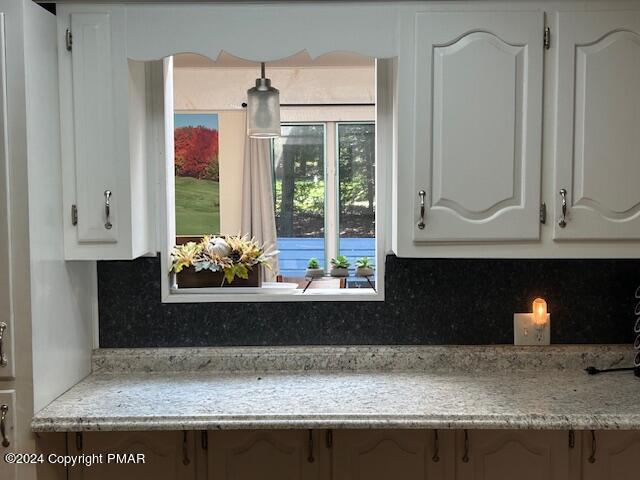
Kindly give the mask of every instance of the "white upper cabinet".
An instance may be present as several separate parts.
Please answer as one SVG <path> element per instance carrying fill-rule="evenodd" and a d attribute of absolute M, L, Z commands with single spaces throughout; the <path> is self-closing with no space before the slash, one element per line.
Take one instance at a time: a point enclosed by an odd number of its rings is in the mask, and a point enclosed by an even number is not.
<path fill-rule="evenodd" d="M 118 212 L 119 198 L 113 195 L 113 190 L 120 194 L 116 186 L 119 173 L 114 167 L 117 163 L 113 157 L 116 138 L 113 98 L 113 80 L 111 74 L 111 36 L 109 14 L 71 14 L 71 30 L 75 44 L 71 50 L 72 62 L 73 104 L 76 171 L 75 181 L 77 214 L 82 220 L 77 223 L 77 242 L 116 242 L 118 237 L 118 224 L 120 220 Z"/>
<path fill-rule="evenodd" d="M 539 238 L 539 213 L 540 195 L 544 17 L 542 12 L 423 12 L 416 16 L 415 115 L 415 142 L 414 189 L 405 193 L 414 197 L 413 241 L 439 241 L 529 240 Z"/>
<path fill-rule="evenodd" d="M 615 12 L 561 12 L 558 16 L 558 39 L 556 165 L 554 238 L 559 239 L 640 239 L 640 12 L 619 11 Z M 561 190 L 566 198 L 563 223 L 563 205 Z"/>
<path fill-rule="evenodd" d="M 8 154 L 8 123 L 6 95 L 6 68 L 5 53 L 6 49 L 5 34 L 5 13 L 0 11 L 0 262 L 6 266 L 11 266 L 11 202 L 10 165 Z M 8 267 L 0 278 L 0 380 L 10 379 L 14 377 L 13 338 L 13 324 L 12 269 Z"/>
<path fill-rule="evenodd" d="M 63 9 L 59 16 L 59 45 L 62 151 L 64 173 L 65 255 L 67 259 L 131 259 L 151 251 L 150 219 L 148 212 L 148 159 L 146 155 L 146 86 L 145 63 L 127 61 L 124 39 L 124 14 L 122 8 L 110 7 L 107 12 L 88 12 Z"/>

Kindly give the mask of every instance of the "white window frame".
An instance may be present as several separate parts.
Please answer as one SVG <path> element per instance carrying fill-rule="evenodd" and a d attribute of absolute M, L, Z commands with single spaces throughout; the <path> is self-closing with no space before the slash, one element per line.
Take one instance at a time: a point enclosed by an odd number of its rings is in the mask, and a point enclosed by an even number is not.
<path fill-rule="evenodd" d="M 339 225 L 340 221 L 339 204 L 339 143 L 338 128 L 342 125 L 375 125 L 375 120 L 351 120 L 343 121 L 339 120 L 303 121 L 282 122 L 282 126 L 323 126 L 323 171 L 325 191 L 324 212 L 324 246 L 325 262 L 322 266 L 327 272 L 330 268 L 330 259 L 340 255 L 340 238 Z"/>
<path fill-rule="evenodd" d="M 172 288 L 169 261 L 170 252 L 175 243 L 175 194 L 173 156 L 173 97 L 167 92 L 173 92 L 173 63 L 171 56 L 164 61 L 164 73 L 162 106 L 156 106 L 164 118 L 164 141 L 163 168 L 159 168 L 159 234 L 161 273 L 161 303 L 267 302 L 328 301 L 385 301 L 385 261 L 391 245 L 390 231 L 391 189 L 388 185 L 391 181 L 391 172 L 393 149 L 393 73 L 394 67 L 392 61 L 376 62 L 376 117 L 375 121 L 376 149 L 375 193 L 376 203 L 376 225 L 375 229 L 376 261 L 375 280 L 376 290 L 363 288 L 345 289 L 309 289 L 304 293 L 300 290 L 285 294 L 261 293 L 260 288 L 201 288 L 195 293 L 192 288 L 188 291 Z M 338 140 L 334 130 L 334 144 Z"/>

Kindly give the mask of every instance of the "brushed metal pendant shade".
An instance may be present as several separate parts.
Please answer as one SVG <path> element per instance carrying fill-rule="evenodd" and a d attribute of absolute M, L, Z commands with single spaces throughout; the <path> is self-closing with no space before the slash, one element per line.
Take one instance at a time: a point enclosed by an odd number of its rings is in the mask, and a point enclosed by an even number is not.
<path fill-rule="evenodd" d="M 261 62 L 261 77 L 256 80 L 256 85 L 247 91 L 247 136 L 254 138 L 275 138 L 280 136 L 280 109 L 279 92 L 276 88 L 272 87 L 270 79 L 265 77 L 265 63 Z"/>

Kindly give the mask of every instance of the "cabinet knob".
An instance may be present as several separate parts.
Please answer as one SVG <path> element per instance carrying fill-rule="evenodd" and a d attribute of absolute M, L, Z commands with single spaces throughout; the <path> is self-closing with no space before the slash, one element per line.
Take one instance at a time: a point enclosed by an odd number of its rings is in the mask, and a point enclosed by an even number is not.
<path fill-rule="evenodd" d="M 105 216 L 106 220 L 105 225 L 105 229 L 109 230 L 112 228 L 110 208 L 111 208 L 111 199 L 112 193 L 109 189 L 104 191 L 105 203 Z"/>
<path fill-rule="evenodd" d="M 558 223 L 558 224 L 561 228 L 565 228 L 567 224 L 566 220 L 567 204 L 566 195 L 567 197 L 567 190 L 563 188 L 559 192 L 560 195 L 562 200 L 562 212 L 561 217 Z"/>
<path fill-rule="evenodd" d="M 425 229 L 426 225 L 424 219 L 425 221 L 425 202 L 426 192 L 425 190 L 421 190 L 417 193 L 420 199 L 420 219 L 418 223 L 417 224 L 418 229 L 422 230 Z"/>

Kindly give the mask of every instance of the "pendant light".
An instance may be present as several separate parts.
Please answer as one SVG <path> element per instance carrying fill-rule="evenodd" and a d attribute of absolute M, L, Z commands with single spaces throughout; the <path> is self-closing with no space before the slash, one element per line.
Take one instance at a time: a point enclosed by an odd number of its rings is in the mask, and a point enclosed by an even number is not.
<path fill-rule="evenodd" d="M 270 79 L 265 78 L 265 63 L 261 62 L 261 78 L 256 79 L 256 85 L 247 91 L 247 136 L 254 138 L 274 138 L 280 136 L 280 109 L 279 92 L 276 88 L 272 87 Z"/>

